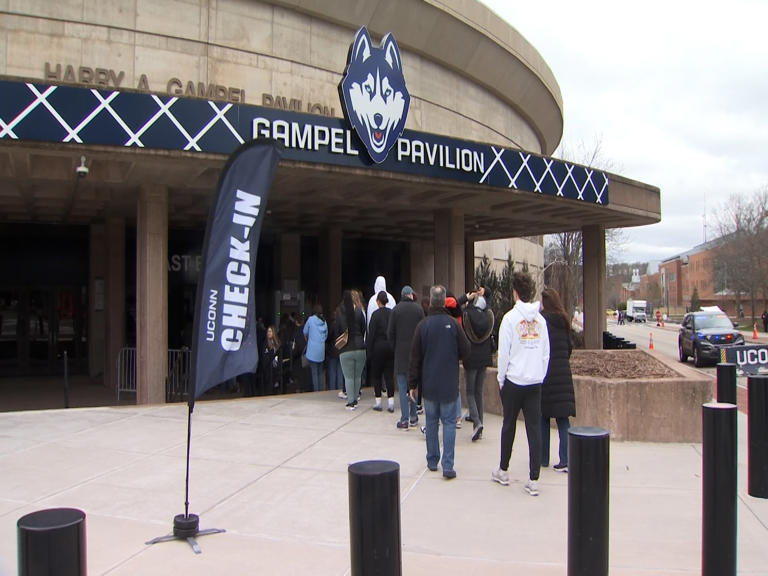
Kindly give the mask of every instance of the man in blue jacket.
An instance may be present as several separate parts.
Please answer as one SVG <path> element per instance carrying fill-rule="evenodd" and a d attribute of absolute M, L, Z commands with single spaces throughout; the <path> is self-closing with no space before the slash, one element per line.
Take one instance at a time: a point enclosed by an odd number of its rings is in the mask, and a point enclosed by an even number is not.
<path fill-rule="evenodd" d="M 449 479 L 455 478 L 454 462 L 457 401 L 459 390 L 459 360 L 465 360 L 469 357 L 471 346 L 464 332 L 454 318 L 450 316 L 445 308 L 446 290 L 441 284 L 430 288 L 430 306 L 428 315 L 417 326 L 414 334 L 409 363 L 408 384 L 411 396 L 415 403 L 418 386 L 422 385 L 426 424 L 427 465 L 430 471 L 436 471 L 440 455 L 440 448 L 438 435 L 439 421 L 443 426 L 443 451 L 441 464 L 444 478 Z"/>

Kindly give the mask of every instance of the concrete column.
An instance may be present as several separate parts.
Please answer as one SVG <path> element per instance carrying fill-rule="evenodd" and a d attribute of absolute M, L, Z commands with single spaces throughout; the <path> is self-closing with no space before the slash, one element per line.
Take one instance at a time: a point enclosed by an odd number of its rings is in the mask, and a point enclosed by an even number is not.
<path fill-rule="evenodd" d="M 606 281 L 606 263 L 605 230 L 600 224 L 582 227 L 583 251 L 583 283 L 584 305 L 584 331 L 585 349 L 602 349 L 602 333 L 606 328 L 605 303 Z"/>
<path fill-rule="evenodd" d="M 91 224 L 89 228 L 89 264 L 88 339 L 88 374 L 92 379 L 105 374 L 104 344 L 105 340 L 105 318 L 106 312 L 104 296 L 107 259 L 106 251 L 105 226 L 101 224 Z"/>
<path fill-rule="evenodd" d="M 475 257 L 474 240 L 471 238 L 465 238 L 465 246 L 464 250 L 465 264 L 465 279 L 464 283 L 465 287 L 465 292 L 469 292 L 475 287 L 474 274 L 475 268 L 474 263 Z"/>
<path fill-rule="evenodd" d="M 168 284 L 167 263 L 168 241 L 168 189 L 158 185 L 143 185 L 140 190 L 137 213 L 137 404 L 165 403 L 165 380 L 167 372 L 168 328 L 167 311 Z"/>
<path fill-rule="evenodd" d="M 119 352 L 125 343 L 126 304 L 125 299 L 125 256 L 126 252 L 125 237 L 125 223 L 123 219 L 114 218 L 107 220 L 106 229 L 106 246 L 107 257 L 106 262 L 104 300 L 105 314 L 104 379 L 106 387 L 115 388 L 117 384 L 116 367 L 116 360 Z"/>
<path fill-rule="evenodd" d="M 455 209 L 446 209 L 436 210 L 434 216 L 435 240 L 434 244 L 435 252 L 435 265 L 434 269 L 435 283 L 442 284 L 455 294 L 460 294 L 465 290 L 464 219 L 464 214 Z"/>
<path fill-rule="evenodd" d="M 342 231 L 337 228 L 330 228 L 322 231 L 320 238 L 319 258 L 320 262 L 320 300 L 327 318 L 331 317 L 336 305 L 341 301 L 342 287 L 341 283 L 342 271 Z"/>
<path fill-rule="evenodd" d="M 412 241 L 410 244 L 410 272 L 406 281 L 414 290 L 420 299 L 424 299 L 428 300 L 430 287 L 435 283 L 435 264 L 434 243 L 429 241 Z"/>

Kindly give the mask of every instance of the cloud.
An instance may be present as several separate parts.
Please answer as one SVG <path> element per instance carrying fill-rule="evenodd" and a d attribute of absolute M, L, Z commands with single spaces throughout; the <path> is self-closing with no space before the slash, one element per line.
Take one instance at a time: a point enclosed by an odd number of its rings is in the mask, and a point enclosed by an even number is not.
<path fill-rule="evenodd" d="M 531 42 L 551 68 L 561 88 L 564 104 L 565 125 L 563 143 L 572 148 L 577 142 L 592 142 L 599 134 L 603 156 L 626 176 L 661 188 L 662 220 L 659 224 L 630 230 L 631 246 L 625 247 L 625 258 L 641 260 L 668 257 L 702 243 L 704 215 L 736 193 L 750 193 L 768 184 L 768 165 L 763 158 L 768 147 L 768 75 L 763 73 L 768 55 L 763 29 L 768 19 L 768 2 L 737 0 L 731 3 L 655 0 L 639 4 L 604 0 L 554 1 L 521 4 L 500 0 L 482 0 Z"/>

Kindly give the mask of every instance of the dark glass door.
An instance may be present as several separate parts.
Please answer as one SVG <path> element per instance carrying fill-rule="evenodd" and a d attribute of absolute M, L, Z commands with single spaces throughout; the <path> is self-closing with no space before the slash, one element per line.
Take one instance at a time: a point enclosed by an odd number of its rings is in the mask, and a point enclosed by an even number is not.
<path fill-rule="evenodd" d="M 0 333 L 0 376 L 23 375 L 58 375 L 63 373 L 65 352 L 70 373 L 78 372 L 86 368 L 86 338 L 85 329 L 86 293 L 84 287 L 63 286 L 59 287 L 0 288 L 0 312 L 2 329 Z"/>

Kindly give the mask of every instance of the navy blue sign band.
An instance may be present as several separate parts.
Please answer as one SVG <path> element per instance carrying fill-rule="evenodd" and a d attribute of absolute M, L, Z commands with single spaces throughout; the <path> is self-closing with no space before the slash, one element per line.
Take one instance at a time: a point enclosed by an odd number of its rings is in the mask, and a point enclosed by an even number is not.
<path fill-rule="evenodd" d="M 0 81 L 0 139 L 192 151 L 230 155 L 239 145 L 254 139 L 273 138 L 284 146 L 283 159 L 315 163 L 368 168 L 527 191 L 602 205 L 609 203 L 609 176 L 601 171 L 523 151 L 409 130 L 405 130 L 381 163 L 373 163 L 357 136 L 344 119 L 246 105 L 153 94 L 90 89 L 80 87 Z"/>

